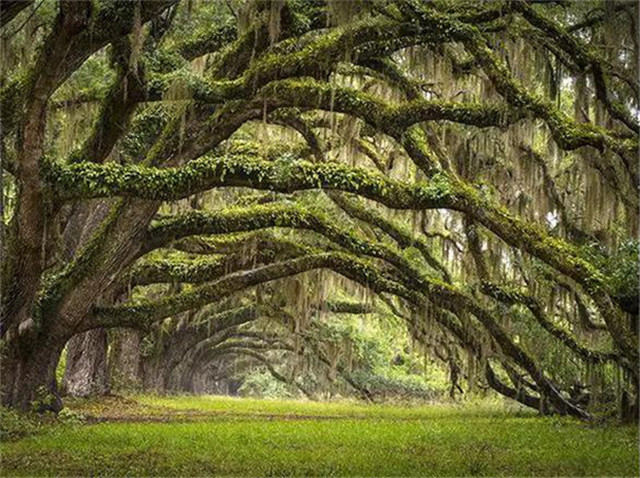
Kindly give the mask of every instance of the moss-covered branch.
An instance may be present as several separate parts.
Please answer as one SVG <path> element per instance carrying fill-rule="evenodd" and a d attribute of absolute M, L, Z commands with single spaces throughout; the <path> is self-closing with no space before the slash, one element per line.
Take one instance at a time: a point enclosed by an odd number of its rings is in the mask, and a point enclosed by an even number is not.
<path fill-rule="evenodd" d="M 320 233 L 328 239 L 356 254 L 388 259 L 394 253 L 385 246 L 360 239 L 354 231 L 347 230 L 335 226 L 331 221 L 318 211 L 313 212 L 296 205 L 274 203 L 246 208 L 238 208 L 221 211 L 217 213 L 193 212 L 172 218 L 165 219 L 153 224 L 149 232 L 149 240 L 152 245 L 159 245 L 175 239 L 189 235 L 223 234 L 256 230 L 265 228 L 280 227 L 311 230 Z"/>
<path fill-rule="evenodd" d="M 481 284 L 481 291 L 491 297 L 509 305 L 520 304 L 525 305 L 539 324 L 543 328 L 571 350 L 583 359 L 591 362 L 614 361 L 621 361 L 621 356 L 614 352 L 604 352 L 592 350 L 580 344 L 565 330 L 553 323 L 554 322 L 545 315 L 543 305 L 534 297 L 520 290 L 504 287 L 484 280 Z"/>
<path fill-rule="evenodd" d="M 569 404 L 560 394 L 555 387 L 543 374 L 529 355 L 511 340 L 492 315 L 469 296 L 450 287 L 433 283 L 427 284 L 427 288 L 420 287 L 421 292 L 415 292 L 402 285 L 382 277 L 369 265 L 350 256 L 339 253 L 326 253 L 313 255 L 265 266 L 246 272 L 232 274 L 212 283 L 158 301 L 138 304 L 126 304 L 95 310 L 96 321 L 139 320 L 157 320 L 183 311 L 190 310 L 220 299 L 240 289 L 319 268 L 327 268 L 358 282 L 365 284 L 375 292 L 388 292 L 403 297 L 416 305 L 424 303 L 424 294 L 438 305 L 452 311 L 457 311 L 461 307 L 469 310 L 484 326 L 501 347 L 502 351 L 530 373 L 536 382 L 561 412 L 583 417 L 587 416 L 585 412 Z"/>
<path fill-rule="evenodd" d="M 173 296 L 153 302 L 134 304 L 125 304 L 95 310 L 98 321 L 116 321 L 120 319 L 145 321 L 146 320 L 158 320 L 181 312 L 198 308 L 205 304 L 217 301 L 237 291 L 262 283 L 320 268 L 329 268 L 349 276 L 355 277 L 366 284 L 369 279 L 372 286 L 377 283 L 379 288 L 384 288 L 391 292 L 400 292 L 404 295 L 411 297 L 415 295 L 400 285 L 387 280 L 380 277 L 374 268 L 350 256 L 339 253 L 326 253 L 312 255 L 279 263 L 267 265 L 248 271 L 243 271 L 229 275 L 213 282 Z"/>
<path fill-rule="evenodd" d="M 237 25 L 233 22 L 228 21 L 213 27 L 207 25 L 207 27 L 195 32 L 192 36 L 180 39 L 172 48 L 186 59 L 191 60 L 209 53 L 215 52 L 224 46 L 232 42 L 237 37 Z"/>
<path fill-rule="evenodd" d="M 594 80 L 597 96 L 603 103 L 613 118 L 616 118 L 636 133 L 640 133 L 640 126 L 637 121 L 623 105 L 611 99 L 604 75 L 606 67 L 606 62 L 593 52 L 579 43 L 569 32 L 565 30 L 556 22 L 538 12 L 524 1 L 519 0 L 512 3 L 515 8 L 525 19 L 552 39 L 555 45 L 564 50 L 583 71 L 590 67 Z"/>
<path fill-rule="evenodd" d="M 131 196 L 145 199 L 160 200 L 176 199 L 218 186 L 240 186 L 284 192 L 318 188 L 341 190 L 361 195 L 396 209 L 418 209 L 447 208 L 465 212 L 510 244 L 521 248 L 571 277 L 591 291 L 606 289 L 605 278 L 601 272 L 582 258 L 574 247 L 560 239 L 551 237 L 539 227 L 526 223 L 510 214 L 506 209 L 495 205 L 470 186 L 439 175 L 434 176 L 430 182 L 411 186 L 388 179 L 382 175 L 361 169 L 350 168 L 333 163 L 326 164 L 267 162 L 250 156 L 230 155 L 223 157 L 206 157 L 192 162 L 185 167 L 160 169 L 112 164 L 102 166 L 85 163 L 68 166 L 50 164 L 45 177 L 59 198 L 83 198 L 117 196 Z"/>
<path fill-rule="evenodd" d="M 155 260 L 143 261 L 136 263 L 128 274 L 129 278 L 129 283 L 132 286 L 145 285 L 156 283 L 175 283 L 179 282 L 198 283 L 209 281 L 221 276 L 230 271 L 228 268 L 230 261 L 225 258 L 205 258 L 189 261 L 171 260 Z"/>
<path fill-rule="evenodd" d="M 617 139 L 609 132 L 588 124 L 579 124 L 545 100 L 528 92 L 521 83 L 514 78 L 507 67 L 495 54 L 488 45 L 481 32 L 474 27 L 451 18 L 412 0 L 407 0 L 400 3 L 405 16 L 422 25 L 427 26 L 448 35 L 450 39 L 464 43 L 477 60 L 500 94 L 512 105 L 517 108 L 524 108 L 545 121 L 551 130 L 556 141 L 564 149 L 571 150 L 584 146 L 592 146 L 600 150 L 610 148 L 623 156 L 635 154 L 638 146 L 638 139 Z"/>
<path fill-rule="evenodd" d="M 480 127 L 503 127 L 511 124 L 522 118 L 523 114 L 519 111 L 500 104 L 487 104 L 437 100 L 416 99 L 396 105 L 392 105 L 374 96 L 351 88 L 337 86 L 309 79 L 299 80 L 292 79 L 273 82 L 264 87 L 259 93 L 274 107 L 284 105 L 314 108 L 349 114 L 360 118 L 391 136 L 400 137 L 410 125 L 427 121 L 444 120 Z"/>
<path fill-rule="evenodd" d="M 377 213 L 371 208 L 367 209 L 354 200 L 349 198 L 345 195 L 337 193 L 330 193 L 330 197 L 335 201 L 335 203 L 351 216 L 380 229 L 396 241 L 401 248 L 415 247 L 421 254 L 427 264 L 442 275 L 443 279 L 447 282 L 451 282 L 451 277 L 445 267 L 434 257 L 428 244 L 422 237 L 418 237 L 397 226 Z"/>
<path fill-rule="evenodd" d="M 254 230 L 272 227 L 283 227 L 315 231 L 353 254 L 381 259 L 397 269 L 397 273 L 409 284 L 417 284 L 427 287 L 426 283 L 420 270 L 387 245 L 361 239 L 355 232 L 334 226 L 331 221 L 318 212 L 312 212 L 297 206 L 274 203 L 250 208 L 232 209 L 215 214 L 196 212 L 165 220 L 153 226 L 149 234 L 151 241 L 165 242 L 189 234 L 218 234 Z M 193 264 L 167 266 L 169 271 L 177 270 L 175 274 L 169 274 L 163 270 L 157 271 L 156 279 L 165 276 L 165 281 L 174 276 L 187 277 L 187 282 L 197 282 L 206 279 L 208 273 L 223 270 L 233 270 L 233 266 L 222 262 L 203 265 Z"/>
<path fill-rule="evenodd" d="M 250 266 L 258 264 L 268 263 L 300 256 L 311 251 L 306 248 L 295 243 L 268 235 L 261 234 L 237 240 L 224 235 L 212 239 L 208 238 L 214 249 L 206 254 L 225 253 L 224 257 L 204 255 L 195 258 L 178 255 L 159 253 L 160 257 L 144 257 L 136 262 L 123 278 L 123 286 L 136 286 L 160 283 L 189 283 L 194 284 L 208 282 L 230 273 L 245 269 Z M 232 251 L 223 251 L 227 247 L 219 248 L 214 245 L 224 243 L 227 239 Z M 246 251 L 253 251 L 249 256 Z"/>
<path fill-rule="evenodd" d="M 336 163 L 314 164 L 302 161 L 290 162 L 266 162 L 250 154 L 230 154 L 225 156 L 209 156 L 198 159 L 181 168 L 156 168 L 115 164 L 99 165 L 82 163 L 66 166 L 49 162 L 44 175 L 54 194 L 60 199 L 73 199 L 121 196 L 152 200 L 175 200 L 216 187 L 238 186 L 270 190 L 286 193 L 300 190 L 321 188 L 343 190 L 381 201 L 390 207 L 399 209 L 445 207 L 452 198 L 449 184 L 436 178 L 428 184 L 410 186 L 388 179 L 383 175 L 362 169 L 347 167 Z"/>

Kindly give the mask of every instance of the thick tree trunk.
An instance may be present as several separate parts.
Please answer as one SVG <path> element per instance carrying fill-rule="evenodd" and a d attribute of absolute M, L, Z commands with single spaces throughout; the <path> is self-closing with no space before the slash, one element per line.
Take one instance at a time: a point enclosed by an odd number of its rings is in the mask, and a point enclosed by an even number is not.
<path fill-rule="evenodd" d="M 141 349 L 141 333 L 133 329 L 118 329 L 113 332 L 111 343 L 109 358 L 109 369 L 112 389 L 120 391 L 131 391 L 140 390 L 142 386 Z"/>
<path fill-rule="evenodd" d="M 25 411 L 33 410 L 58 412 L 62 407 L 56 380 L 56 370 L 65 341 L 43 341 L 33 340 L 28 348 L 14 341 L 8 343 L 2 356 L 0 386 L 2 405 L 19 409 Z"/>
<path fill-rule="evenodd" d="M 145 357 L 142 362 L 143 386 L 143 390 L 158 393 L 164 393 L 164 383 L 162 371 L 162 364 L 161 357 L 157 355 L 154 355 L 149 357 Z"/>
<path fill-rule="evenodd" d="M 216 393 L 216 377 L 214 371 L 215 365 L 204 367 L 196 372 L 193 379 L 192 388 L 191 392 L 197 395 Z"/>
<path fill-rule="evenodd" d="M 194 363 L 187 367 L 182 368 L 182 372 L 179 378 L 180 382 L 179 387 L 181 391 L 189 393 L 194 393 L 194 379 L 197 372 L 199 371 L 200 363 Z"/>
<path fill-rule="evenodd" d="M 620 409 L 619 417 L 621 422 L 626 424 L 631 423 L 637 423 L 640 414 L 639 411 L 639 407 L 637 398 L 634 399 L 633 395 L 628 393 L 625 389 L 622 394 L 621 398 Z"/>
<path fill-rule="evenodd" d="M 108 394 L 110 390 L 107 366 L 107 332 L 103 329 L 96 329 L 74 336 L 68 343 L 66 368 L 63 380 L 62 388 L 68 395 L 84 397 L 94 395 L 103 395 Z"/>
<path fill-rule="evenodd" d="M 180 360 L 176 350 L 170 350 L 164 357 L 164 368 L 163 372 L 164 378 L 164 386 L 165 390 L 175 392 L 192 392 L 192 383 L 190 382 L 186 384 L 184 382 L 184 377 L 189 374 L 189 369 L 193 361 L 190 356 L 183 352 L 182 353 L 182 360 Z"/>
<path fill-rule="evenodd" d="M 163 373 L 163 381 L 165 390 L 171 392 L 179 392 L 183 391 L 181 384 L 181 379 L 184 368 L 178 365 L 171 368 L 164 368 Z"/>
<path fill-rule="evenodd" d="M 208 378 L 202 373 L 197 373 L 194 377 L 192 387 L 192 393 L 196 395 L 201 395 L 209 393 L 209 389 Z"/>

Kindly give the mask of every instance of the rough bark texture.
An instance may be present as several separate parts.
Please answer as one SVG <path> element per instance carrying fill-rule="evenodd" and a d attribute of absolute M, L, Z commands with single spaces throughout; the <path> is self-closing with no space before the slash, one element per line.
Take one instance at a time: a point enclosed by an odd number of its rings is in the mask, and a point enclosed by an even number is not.
<path fill-rule="evenodd" d="M 111 387 L 113 391 L 118 391 L 123 390 L 128 391 L 141 389 L 142 385 L 141 350 L 141 335 L 140 331 L 131 329 L 115 329 L 110 336 L 109 363 L 109 367 Z"/>
<path fill-rule="evenodd" d="M 67 358 L 66 367 L 62 382 L 62 389 L 66 394 L 77 397 L 81 397 L 105 395 L 110 392 L 109 377 L 107 365 L 107 331 L 103 329 L 95 329 L 75 336 L 67 343 Z"/>
<path fill-rule="evenodd" d="M 18 350 L 14 348 L 6 351 L 1 363 L 2 369 L 0 384 L 2 391 L 2 405 L 11 406 L 24 410 L 51 411 L 57 412 L 63 407 L 55 377 L 56 368 L 64 345 L 62 341 L 48 343 L 44 341 L 26 349 Z"/>

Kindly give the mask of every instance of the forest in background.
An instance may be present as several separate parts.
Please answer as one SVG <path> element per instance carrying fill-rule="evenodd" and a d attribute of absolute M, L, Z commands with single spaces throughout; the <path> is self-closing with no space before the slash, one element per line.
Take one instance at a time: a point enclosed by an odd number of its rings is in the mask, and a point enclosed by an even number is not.
<path fill-rule="evenodd" d="M 60 410 L 62 393 L 83 396 L 118 391 L 221 393 L 309 397 L 355 396 L 364 400 L 425 399 L 496 394 L 546 414 L 633 420 L 638 415 L 638 6 L 637 2 L 561 1 L 262 0 L 53 1 L 3 0 L 0 4 L 0 99 L 2 182 L 1 283 L 2 405 L 23 409 Z"/>

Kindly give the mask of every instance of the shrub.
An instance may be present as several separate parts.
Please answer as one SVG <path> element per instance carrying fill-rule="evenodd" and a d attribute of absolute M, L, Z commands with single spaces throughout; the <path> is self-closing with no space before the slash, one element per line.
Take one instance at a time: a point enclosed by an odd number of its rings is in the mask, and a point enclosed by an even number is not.
<path fill-rule="evenodd" d="M 0 441 L 6 441 L 15 440 L 32 433 L 36 431 L 40 424 L 38 420 L 34 415 L 22 413 L 16 411 L 5 407 L 0 407 Z"/>

